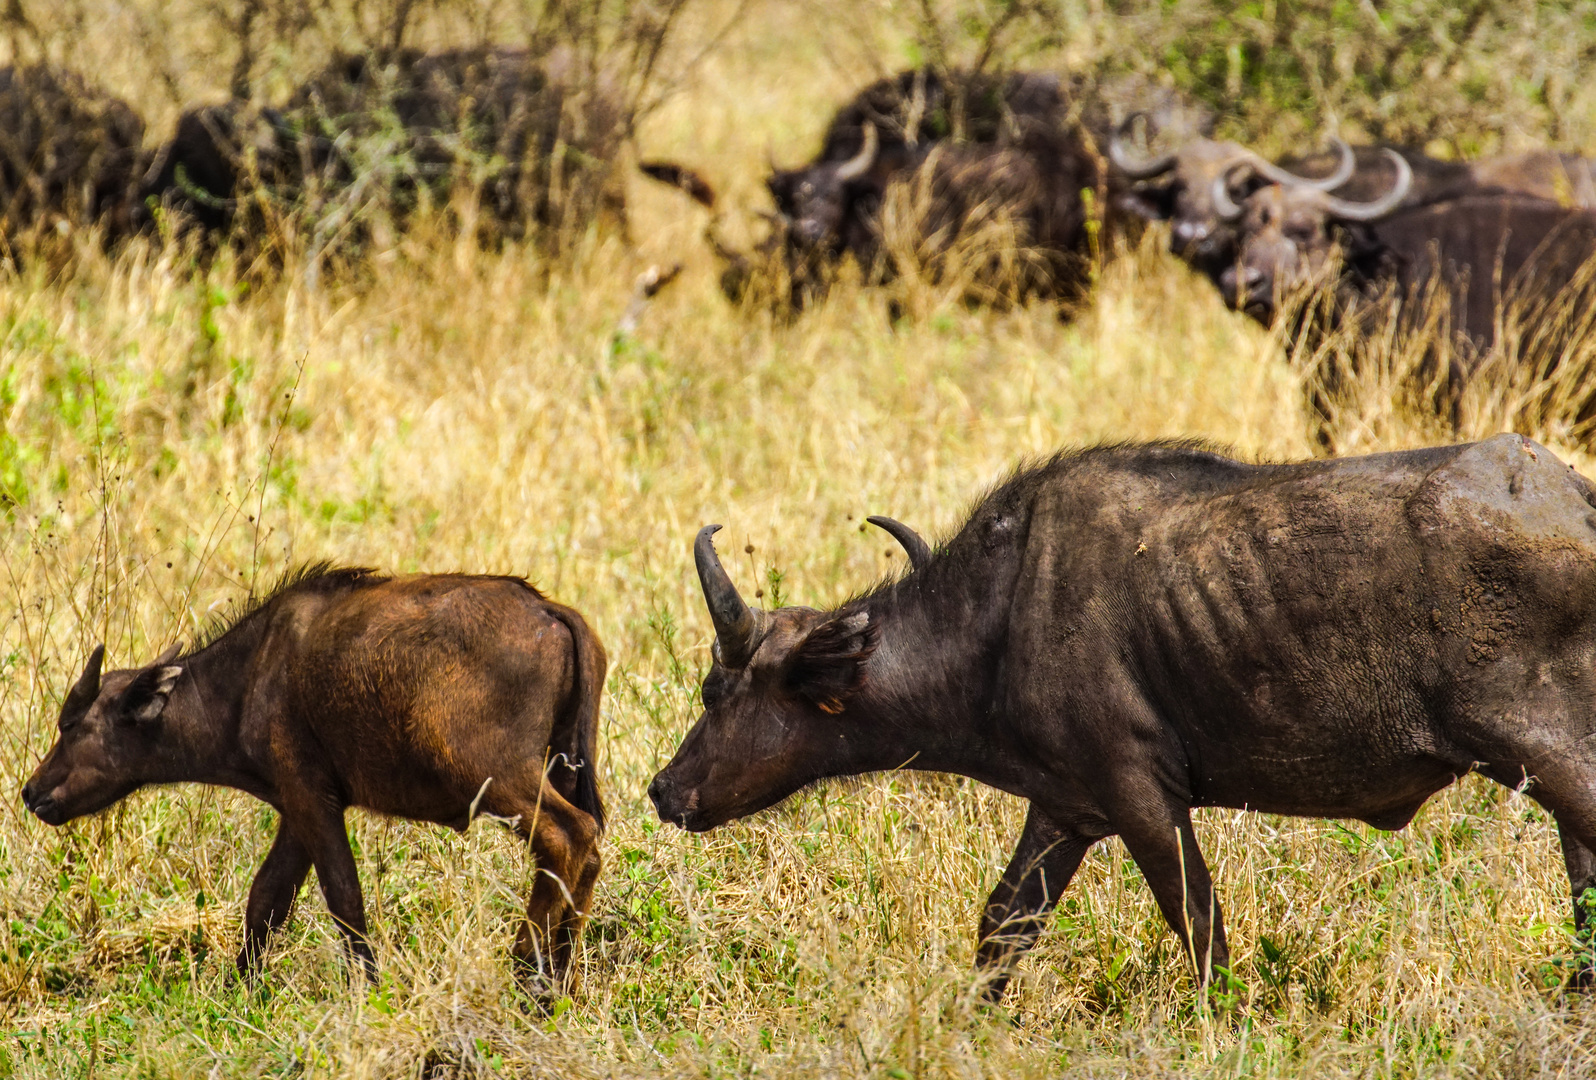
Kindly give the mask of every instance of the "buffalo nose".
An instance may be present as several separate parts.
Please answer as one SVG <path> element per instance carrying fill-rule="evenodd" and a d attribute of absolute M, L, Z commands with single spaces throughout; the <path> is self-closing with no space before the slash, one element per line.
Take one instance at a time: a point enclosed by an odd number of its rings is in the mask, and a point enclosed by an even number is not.
<path fill-rule="evenodd" d="M 1196 243 L 1206 238 L 1210 229 L 1204 224 L 1199 222 L 1182 221 L 1176 224 L 1173 231 L 1176 241 L 1183 246 Z"/>
<path fill-rule="evenodd" d="M 30 810 L 34 807 L 35 795 L 33 785 L 27 782 L 22 789 L 21 795 L 25 806 Z"/>
<path fill-rule="evenodd" d="M 663 787 L 660 778 L 657 774 L 648 786 L 647 793 L 657 812 L 659 812 L 661 800 L 663 796 Z"/>

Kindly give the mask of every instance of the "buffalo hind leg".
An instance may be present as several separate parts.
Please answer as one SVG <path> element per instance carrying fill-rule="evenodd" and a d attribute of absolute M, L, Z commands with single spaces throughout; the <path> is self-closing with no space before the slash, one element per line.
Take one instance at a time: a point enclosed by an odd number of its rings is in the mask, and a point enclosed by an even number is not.
<path fill-rule="evenodd" d="M 529 843 L 536 862 L 535 879 L 513 950 L 514 957 L 535 980 L 549 979 L 555 988 L 574 991 L 578 982 L 573 957 L 600 869 L 597 825 L 591 815 L 575 807 L 539 775 L 534 779 L 542 788 L 523 793 L 510 784 L 487 793 L 488 810 L 496 815 L 516 819 L 514 829 Z"/>
<path fill-rule="evenodd" d="M 1188 807 L 1165 800 L 1162 814 L 1141 813 L 1130 819 L 1116 818 L 1120 836 L 1147 881 L 1162 912 L 1195 966 L 1200 986 L 1208 986 L 1216 968 L 1229 969 L 1229 959 L 1220 907 L 1216 898 L 1208 868 L 1197 843 Z"/>
<path fill-rule="evenodd" d="M 235 964 L 241 975 L 249 975 L 260 966 L 269 936 L 286 924 L 300 888 L 311 867 L 311 855 L 282 820 L 271 848 L 253 880 L 248 899 L 244 932 L 244 942 Z"/>
<path fill-rule="evenodd" d="M 1084 838 L 1058 825 L 1032 805 L 1013 855 L 1001 879 L 989 897 L 981 919 L 975 965 L 977 973 L 985 977 L 983 995 L 988 1002 L 995 1003 L 1003 996 L 1017 961 L 1032 948 L 1045 926 L 1047 917 L 1064 892 L 1094 839 Z"/>

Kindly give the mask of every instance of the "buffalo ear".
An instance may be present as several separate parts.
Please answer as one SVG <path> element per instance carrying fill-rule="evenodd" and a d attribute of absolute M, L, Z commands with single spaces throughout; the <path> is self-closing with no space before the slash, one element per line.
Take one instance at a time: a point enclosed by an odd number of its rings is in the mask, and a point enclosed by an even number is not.
<path fill-rule="evenodd" d="M 123 692 L 119 705 L 119 715 L 124 722 L 137 724 L 151 722 L 159 718 L 179 677 L 183 674 L 184 668 L 157 663 L 139 673 Z"/>
<path fill-rule="evenodd" d="M 810 632 L 794 650 L 789 675 L 791 687 L 827 713 L 836 714 L 844 711 L 847 700 L 864 685 L 866 679 L 865 664 L 879 642 L 879 630 L 865 611 L 827 620 Z"/>

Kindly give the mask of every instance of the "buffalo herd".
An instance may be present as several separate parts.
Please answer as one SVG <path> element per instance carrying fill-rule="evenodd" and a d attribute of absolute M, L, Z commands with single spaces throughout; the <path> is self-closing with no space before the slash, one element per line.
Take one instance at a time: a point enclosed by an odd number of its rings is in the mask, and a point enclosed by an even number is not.
<path fill-rule="evenodd" d="M 691 548 L 713 632 L 699 719 L 646 789 L 660 820 L 698 833 L 759 812 L 824 779 L 910 768 L 970 777 L 1028 801 L 1028 819 L 980 918 L 974 959 L 983 993 L 996 1001 L 1092 845 L 1120 836 L 1204 986 L 1230 970 L 1222 910 L 1190 816 L 1204 806 L 1355 820 L 1401 830 L 1429 797 L 1472 771 L 1530 796 L 1556 820 L 1581 935 L 1596 861 L 1596 488 L 1541 445 L 1512 433 L 1465 445 L 1286 464 L 1246 464 L 1189 443 L 1119 445 L 1066 453 L 1014 471 L 939 545 L 889 517 L 870 517 L 906 550 L 908 570 L 832 609 L 749 606 L 702 528 Z M 732 298 L 774 282 L 769 298 L 797 310 L 821 297 L 848 258 L 875 281 L 966 259 L 970 290 L 998 299 L 1080 299 L 1115 234 L 1149 220 L 1170 221 L 1170 247 L 1254 318 L 1277 320 L 1287 291 L 1329 273 L 1335 317 L 1360 319 L 1383 299 L 1446 291 L 1457 380 L 1500 341 L 1505 300 L 1541 301 L 1581 287 L 1596 237 L 1596 180 L 1586 160 L 1548 152 L 1459 164 L 1403 148 L 1332 145 L 1302 158 L 1273 162 L 1195 122 L 1166 154 L 1137 150 L 1137 129 L 1178 128 L 1185 111 L 1167 96 L 1119 110 L 1050 74 L 967 75 L 920 68 L 874 83 L 837 112 L 812 163 L 770 172 L 770 234 L 746 251 L 709 230 Z M 567 986 L 601 864 L 597 736 L 607 654 L 583 618 L 516 577 L 403 575 L 318 564 L 299 572 L 197 643 L 109 672 L 96 647 L 60 707 L 55 742 L 21 792 L 26 807 L 51 826 L 103 810 L 144 786 L 195 781 L 243 790 L 277 810 L 279 828 L 249 891 L 237 968 L 253 974 L 312 868 L 356 969 L 374 968 L 359 878 L 343 820 L 349 806 L 463 830 L 480 812 L 509 822 L 539 865 L 513 952 L 536 987 Z M 628 125 L 602 94 L 572 90 L 557 65 L 510 49 L 338 59 L 277 109 L 236 101 L 186 111 L 167 144 L 147 153 L 138 115 L 77 77 L 44 65 L 0 71 L 6 240 L 97 222 L 110 239 L 151 226 L 235 232 L 279 205 L 317 201 L 328 233 L 363 227 L 349 193 L 372 181 L 371 146 L 398 162 L 379 175 L 400 217 L 457 183 L 466 150 L 493 164 L 475 183 L 483 210 L 509 235 L 599 213 L 616 194 L 604 170 Z M 644 171 L 714 211 L 714 185 L 679 162 L 645 161 Z M 578 174 L 592 168 L 578 203 L 553 196 Z M 965 242 L 997 229 L 1010 247 Z M 1596 980 L 1587 949 L 1574 981 Z"/>

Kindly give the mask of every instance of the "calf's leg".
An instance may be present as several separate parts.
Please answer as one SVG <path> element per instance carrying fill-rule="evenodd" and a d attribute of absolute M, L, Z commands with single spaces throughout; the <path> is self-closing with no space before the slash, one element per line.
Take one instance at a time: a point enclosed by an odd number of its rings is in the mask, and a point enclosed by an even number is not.
<path fill-rule="evenodd" d="M 360 881 L 345 827 L 343 809 L 324 798 L 313 796 L 306 800 L 297 800 L 294 811 L 285 804 L 284 821 L 292 827 L 296 837 L 309 853 L 330 912 L 343 935 L 346 952 L 352 963 L 357 962 L 366 977 L 375 982 L 376 966 L 368 936 Z"/>
<path fill-rule="evenodd" d="M 981 920 L 975 964 L 978 973 L 986 976 L 984 999 L 994 1003 L 1002 998 L 1018 960 L 1032 947 L 1044 928 L 1047 916 L 1057 903 L 1095 838 L 1085 838 L 1057 824 L 1032 805 L 1013 855 L 1001 879 L 989 897 Z"/>
<path fill-rule="evenodd" d="M 491 813 L 516 820 L 515 830 L 529 842 L 537 864 L 536 876 L 513 950 L 514 957 L 536 974 L 550 977 L 573 991 L 577 981 L 573 963 L 575 947 L 588 912 L 600 867 L 597 824 L 590 815 L 574 806 L 538 774 L 535 786 L 511 784 L 490 786 L 485 800 Z"/>
<path fill-rule="evenodd" d="M 240 974 L 248 975 L 259 967 L 269 935 L 286 924 L 299 890 L 311 866 L 311 855 L 282 820 L 271 848 L 255 876 L 249 893 L 244 930 L 244 943 L 235 963 Z"/>

